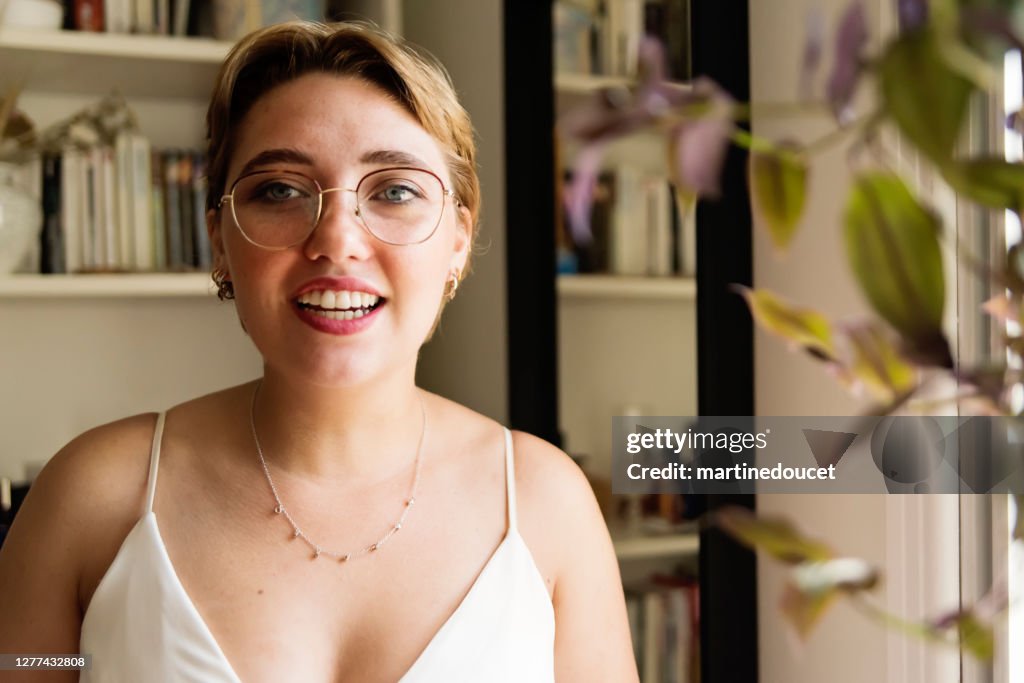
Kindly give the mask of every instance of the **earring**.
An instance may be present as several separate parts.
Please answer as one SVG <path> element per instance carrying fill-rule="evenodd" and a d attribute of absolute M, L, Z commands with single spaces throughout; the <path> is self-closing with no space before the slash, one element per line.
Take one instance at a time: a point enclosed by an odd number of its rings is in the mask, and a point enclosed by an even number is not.
<path fill-rule="evenodd" d="M 451 302 L 455 297 L 459 285 L 461 272 L 453 269 L 449 274 L 449 278 L 446 283 L 444 297 L 447 302 Z"/>
<path fill-rule="evenodd" d="M 221 301 L 235 299 L 233 284 L 227 272 L 221 268 L 215 268 L 211 274 L 211 278 L 217 288 L 217 296 Z"/>

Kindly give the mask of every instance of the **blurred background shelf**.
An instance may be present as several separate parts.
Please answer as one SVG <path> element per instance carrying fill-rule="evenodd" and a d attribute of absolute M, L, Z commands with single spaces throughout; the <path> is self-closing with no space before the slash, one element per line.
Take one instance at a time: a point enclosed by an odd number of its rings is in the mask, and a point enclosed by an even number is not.
<path fill-rule="evenodd" d="M 142 274 L 31 275 L 11 275 L 0 277 L 0 298 L 125 298 L 148 297 L 214 297 L 214 287 L 207 273 L 148 273 Z"/>
<path fill-rule="evenodd" d="M 219 66 L 231 47 L 231 43 L 204 38 L 40 30 L 0 27 L 0 85 L 10 86 L 14 81 L 34 91 L 95 94 L 116 91 L 130 97 L 189 98 L 208 99 Z"/>
<path fill-rule="evenodd" d="M 634 299 L 657 300 L 694 300 L 696 295 L 696 282 L 693 278 L 673 277 L 644 277 L 601 274 L 571 274 L 557 277 L 557 290 L 560 297 L 579 299 Z"/>
<path fill-rule="evenodd" d="M 633 560 L 669 557 L 679 557 L 696 555 L 699 551 L 699 535 L 696 531 L 676 534 L 655 535 L 627 534 L 618 533 L 613 530 L 612 539 L 616 555 L 619 560 Z"/>

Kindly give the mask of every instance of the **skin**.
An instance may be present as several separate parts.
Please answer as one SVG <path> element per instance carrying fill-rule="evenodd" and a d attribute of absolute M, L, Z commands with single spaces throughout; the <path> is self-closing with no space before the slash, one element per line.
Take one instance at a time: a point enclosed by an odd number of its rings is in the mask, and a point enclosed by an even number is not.
<path fill-rule="evenodd" d="M 223 212 L 210 212 L 208 222 L 216 265 L 228 271 L 235 284 L 237 311 L 266 364 L 255 415 L 259 438 L 282 499 L 307 533 L 331 550 L 352 551 L 375 541 L 397 517 L 411 481 L 423 407 L 427 417 L 417 502 L 402 528 L 380 551 L 345 564 L 311 559 L 307 547 L 290 539 L 290 526 L 272 513 L 273 503 L 249 433 L 249 409 L 256 383 L 241 385 L 176 406 L 167 415 L 154 509 L 169 556 L 186 591 L 239 676 L 246 681 L 395 681 L 405 673 L 458 605 L 506 534 L 504 447 L 501 426 L 481 415 L 414 386 L 416 356 L 433 323 L 449 273 L 465 266 L 470 220 L 468 211 L 448 202 L 436 235 L 421 245 L 395 247 L 375 240 L 358 222 L 351 193 L 328 194 L 321 222 L 306 242 L 279 252 L 249 245 Z M 36 482 L 0 555 L 0 642 L 6 652 L 77 653 L 82 619 L 93 593 L 142 510 L 155 417 L 149 413 L 101 426 L 75 439 L 53 458 Z M 551 597 L 556 620 L 555 662 L 558 681 L 637 681 L 617 563 L 591 488 L 567 455 L 534 436 L 513 432 L 518 526 Z M 451 186 L 441 147 L 410 115 L 377 89 L 356 79 L 319 74 L 303 76 L 264 95 L 242 121 L 228 176 L 229 184 L 256 155 L 269 149 L 291 148 L 309 157 L 309 163 L 272 164 L 311 175 L 324 187 L 353 187 L 367 171 L 383 166 L 359 161 L 370 150 L 396 150 L 414 155 Z M 290 298 L 300 284 L 321 275 L 356 275 L 377 288 L 388 300 L 368 330 L 342 337 L 317 331 L 297 318 Z M 18 673 L 17 681 L 78 680 L 75 672 Z"/>

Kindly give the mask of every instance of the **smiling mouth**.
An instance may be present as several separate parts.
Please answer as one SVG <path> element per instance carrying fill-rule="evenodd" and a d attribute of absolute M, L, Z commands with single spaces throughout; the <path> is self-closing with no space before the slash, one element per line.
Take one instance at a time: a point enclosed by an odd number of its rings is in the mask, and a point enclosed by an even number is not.
<path fill-rule="evenodd" d="M 301 309 L 321 317 L 336 320 L 350 320 L 360 318 L 372 312 L 384 304 L 386 299 L 366 292 L 343 290 L 339 291 L 331 290 L 314 290 L 300 295 L 296 300 L 296 305 Z"/>

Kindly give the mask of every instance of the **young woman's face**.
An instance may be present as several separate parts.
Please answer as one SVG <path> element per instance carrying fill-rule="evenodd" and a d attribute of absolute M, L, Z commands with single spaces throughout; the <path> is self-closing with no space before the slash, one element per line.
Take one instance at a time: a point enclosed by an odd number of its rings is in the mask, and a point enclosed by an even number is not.
<path fill-rule="evenodd" d="M 304 241 L 282 250 L 268 250 L 252 244 L 236 227 L 229 204 L 209 215 L 209 227 L 216 265 L 231 274 L 241 321 L 271 370 L 318 384 L 336 386 L 357 384 L 394 372 L 413 372 L 418 351 L 434 323 L 449 275 L 465 266 L 470 233 L 469 212 L 445 196 L 436 232 L 422 243 L 399 246 L 386 243 L 370 234 L 357 214 L 357 194 L 342 191 L 325 193 L 318 226 Z M 322 188 L 355 188 L 362 178 L 373 171 L 396 166 L 411 166 L 435 173 L 446 189 L 452 186 L 441 148 L 407 111 L 374 86 L 355 78 L 311 73 L 269 91 L 259 99 L 241 121 L 227 177 L 228 189 L 240 177 L 257 171 L 285 171 L 313 178 Z M 384 186 L 374 197 L 386 211 L 410 195 L 405 186 Z M 287 184 L 258 187 L 260 201 L 270 204 L 297 195 Z"/>

